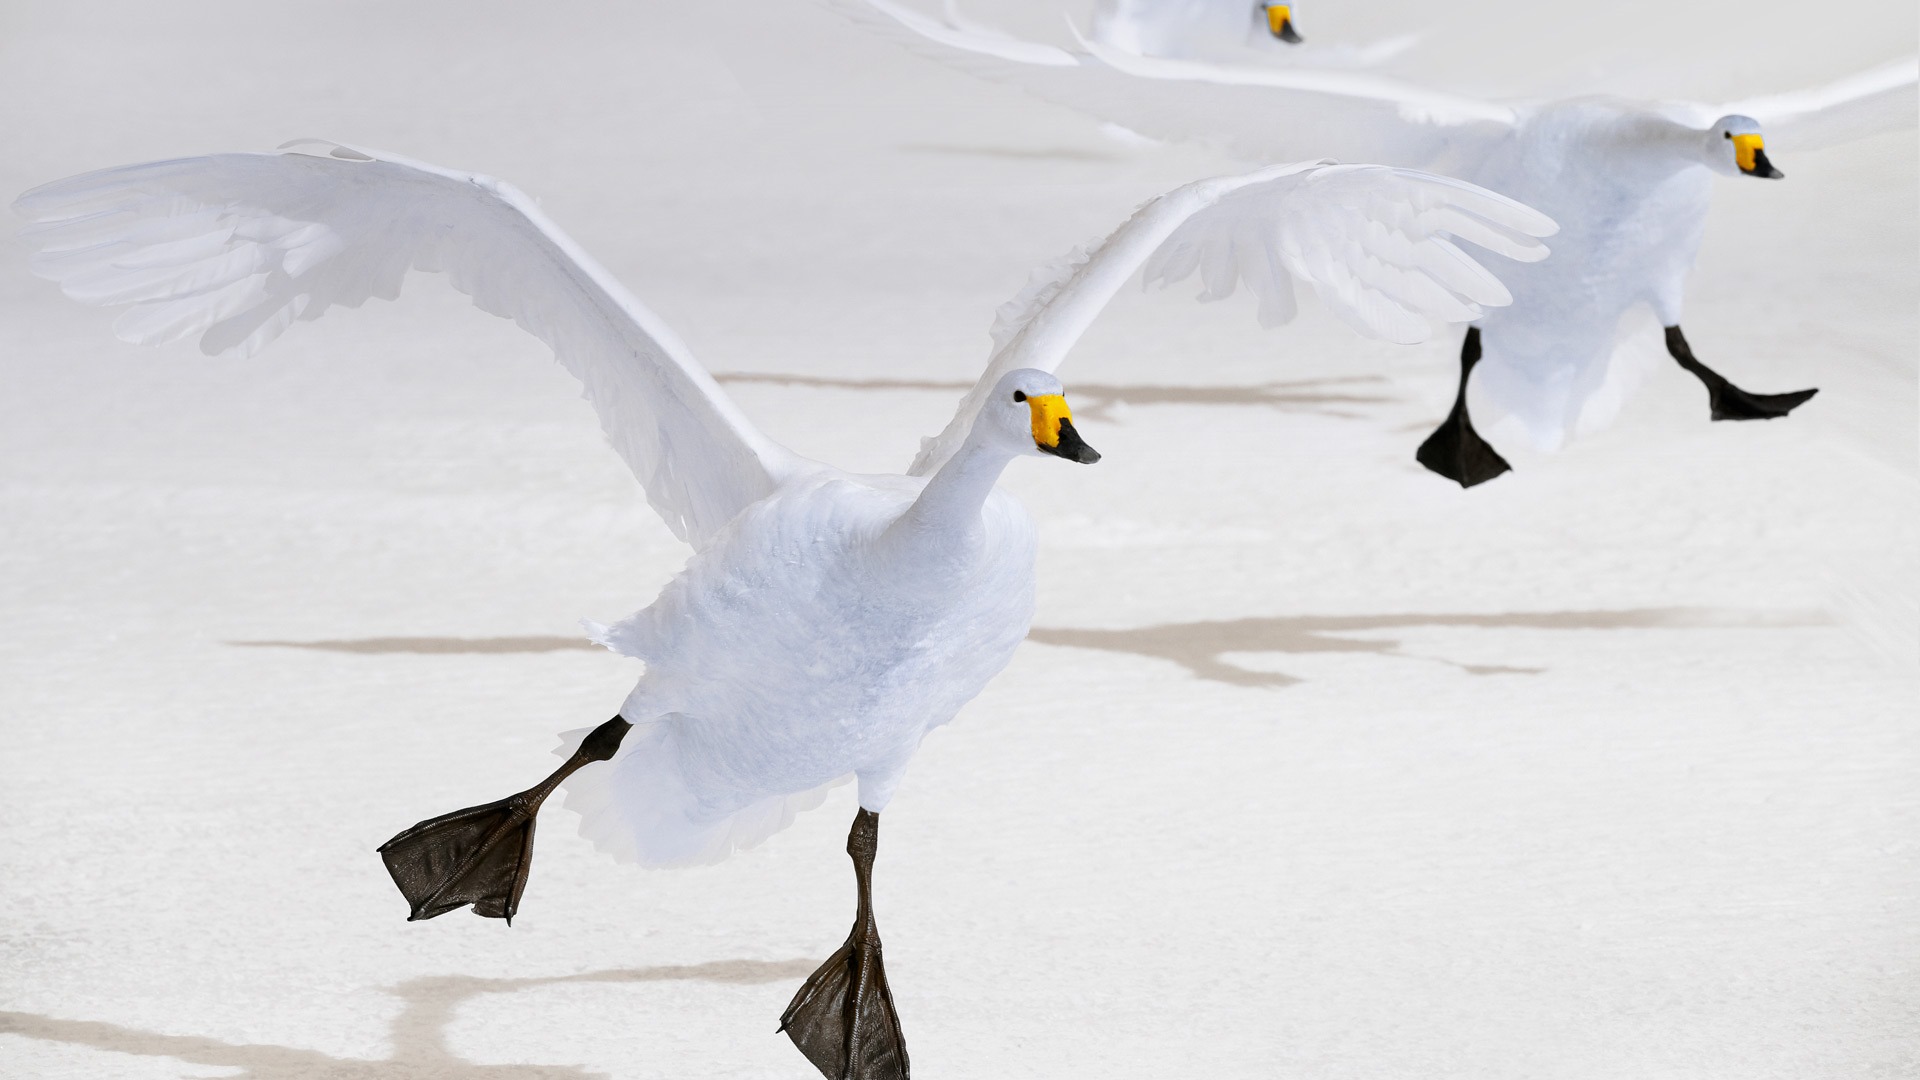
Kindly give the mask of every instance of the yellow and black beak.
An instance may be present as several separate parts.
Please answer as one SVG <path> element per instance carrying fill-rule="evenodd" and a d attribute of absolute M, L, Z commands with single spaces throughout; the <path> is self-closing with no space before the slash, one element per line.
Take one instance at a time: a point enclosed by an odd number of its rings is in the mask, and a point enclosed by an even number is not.
<path fill-rule="evenodd" d="M 1762 136 L 1757 134 L 1730 135 L 1734 146 L 1737 165 L 1742 173 L 1757 177 L 1774 179 L 1783 178 L 1784 174 L 1774 167 L 1766 155 Z"/>
<path fill-rule="evenodd" d="M 1032 432 L 1037 447 L 1043 452 L 1081 463 L 1090 464 L 1100 460 L 1101 455 L 1082 440 L 1071 422 L 1071 413 L 1062 395 L 1033 395 L 1026 398 L 1031 414 Z"/>
<path fill-rule="evenodd" d="M 1265 5 L 1268 29 L 1275 38 L 1291 44 L 1301 43 L 1303 39 L 1294 29 L 1291 21 L 1290 4 L 1270 4 Z"/>

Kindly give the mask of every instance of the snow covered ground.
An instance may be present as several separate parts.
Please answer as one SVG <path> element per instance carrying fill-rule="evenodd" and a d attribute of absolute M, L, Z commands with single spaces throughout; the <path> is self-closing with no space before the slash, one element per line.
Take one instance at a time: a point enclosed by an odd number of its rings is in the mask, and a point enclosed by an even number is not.
<path fill-rule="evenodd" d="M 1686 325 L 1703 358 L 1754 390 L 1823 389 L 1788 422 L 1709 425 L 1699 385 L 1665 364 L 1613 430 L 1466 494 L 1419 470 L 1411 451 L 1451 398 L 1455 340 L 1406 349 L 1360 342 L 1311 309 L 1288 331 L 1259 332 L 1248 305 L 1126 293 L 1062 372 L 1100 466 L 1015 465 L 1007 480 L 1044 522 L 1040 611 L 1032 643 L 957 723 L 929 739 L 885 821 L 876 884 L 889 965 L 915 1063 L 924 1077 L 1855 1078 L 1920 1072 L 1920 460 L 1916 456 L 1916 139 L 1909 133 L 1779 162 L 1785 183 L 1722 182 Z M 401 302 L 330 315 L 245 364 L 118 345 L 105 314 L 64 301 L 0 242 L 0 1077 L 492 1080 L 812 1076 L 774 1024 L 795 986 L 847 932 L 849 788 L 757 852 L 700 872 L 645 873 L 602 860 L 552 812 L 516 925 L 456 914 L 413 926 L 372 848 L 416 819 L 514 791 L 547 770 L 553 733 L 609 716 L 635 673 L 627 660 L 580 647 L 576 617 L 615 618 L 646 603 L 683 558 L 540 345 L 427 278 Z M 855 468 L 899 469 L 979 369 L 992 311 L 1028 273 L 1169 185 L 1239 167 L 1195 148 L 1121 146 L 1084 119 L 899 53 L 811 4 L 13 2 L 0 9 L 0 195 L 91 167 L 324 136 L 499 175 L 519 183 L 671 323 L 771 434 L 804 453 Z M 1912 48 L 1915 10 L 1880 0 L 1722 5 L 1397 2 L 1301 9 L 1309 38 L 1363 40 L 1428 27 L 1407 70 L 1463 89 L 1523 93 L 1598 87 L 1725 98 L 1832 77 Z M 1008 26 L 1059 36 L 1043 6 L 1002 0 Z"/>

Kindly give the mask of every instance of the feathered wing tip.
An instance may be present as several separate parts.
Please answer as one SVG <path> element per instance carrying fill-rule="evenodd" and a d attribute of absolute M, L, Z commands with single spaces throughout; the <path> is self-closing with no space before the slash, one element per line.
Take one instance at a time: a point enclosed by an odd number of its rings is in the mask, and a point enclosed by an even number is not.
<path fill-rule="evenodd" d="M 276 151 L 330 157 L 347 161 L 370 162 L 378 159 L 374 154 L 348 145 L 321 138 L 305 137 L 287 141 L 277 146 Z"/>
<path fill-rule="evenodd" d="M 995 348 L 986 370 L 940 435 L 924 443 L 908 472 L 927 476 L 960 445 L 987 391 L 1003 373 L 1022 366 L 1054 371 L 1091 321 L 1137 268 L 1148 284 L 1167 284 L 1200 272 L 1203 299 L 1223 299 L 1243 281 L 1257 294 L 1263 324 L 1287 323 L 1296 312 L 1293 283 L 1302 280 L 1335 314 L 1363 335 L 1411 344 L 1428 338 L 1435 322 L 1468 322 L 1513 299 L 1495 275 L 1462 250 L 1456 239 L 1520 262 L 1545 258 L 1548 248 L 1538 239 L 1558 231 L 1554 221 L 1527 206 L 1470 184 L 1412 170 L 1308 161 L 1190 183 L 1149 200 L 1103 240 L 1080 247 L 1036 271 L 1016 296 L 1000 308 L 992 331 Z"/>
<path fill-rule="evenodd" d="M 1755 117 L 1764 127 L 1769 147 L 1803 152 L 1920 125 L 1920 56 L 1909 56 L 1819 86 L 1724 104 L 1707 109 L 1691 106 L 1689 119 L 1699 125 L 1709 124 L 1718 116 L 1732 114 Z"/>
<path fill-rule="evenodd" d="M 1365 336 L 1410 344 L 1428 339 L 1436 324 L 1469 322 L 1513 299 L 1496 275 L 1461 249 L 1459 241 L 1523 263 L 1546 258 L 1549 248 L 1539 239 L 1558 231 L 1555 222 L 1532 208 L 1471 184 L 1413 170 L 1367 165 L 1323 165 L 1287 171 L 1244 185 L 1188 218 L 1149 258 L 1143 270 L 1143 283 L 1164 287 L 1199 272 L 1202 301 L 1225 299 L 1243 282 L 1259 300 L 1259 320 L 1268 327 L 1284 324 L 1295 315 L 1294 282 L 1301 281 L 1341 320 Z"/>
<path fill-rule="evenodd" d="M 395 299 L 409 262 L 377 267 L 378 275 L 361 294 L 328 295 L 324 285 L 302 279 L 346 250 L 350 240 L 328 224 L 273 212 L 260 205 L 235 205 L 236 200 L 265 191 L 289 203 L 308 201 L 314 193 L 316 177 L 287 172 L 261 183 L 261 163 L 280 156 L 322 158 L 359 163 L 378 161 L 372 154 L 325 139 L 300 139 L 283 145 L 281 154 L 235 154 L 168 160 L 104 169 L 51 182 L 22 193 L 13 204 L 14 212 L 30 221 L 20 235 L 39 249 L 29 265 L 37 276 L 56 282 L 69 297 L 83 303 L 107 306 L 132 305 L 113 323 L 116 337 L 131 344 L 166 344 L 199 336 L 203 353 L 224 358 L 247 358 L 264 348 L 298 320 L 316 318 L 334 303 L 355 306 L 368 298 Z"/>
<path fill-rule="evenodd" d="M 793 823 L 800 813 L 819 807 L 832 789 L 853 779 L 850 775 L 802 792 L 751 800 L 742 805 L 716 808 L 689 789 L 675 736 L 676 724 L 698 722 L 672 716 L 635 726 L 616 757 L 601 767 L 582 769 L 563 783 L 565 809 L 581 815 L 580 834 L 615 859 L 651 868 L 685 867 L 718 863 L 736 851 L 750 850 Z M 570 754 L 587 729 L 563 732 L 556 754 Z"/>
<path fill-rule="evenodd" d="M 128 308 L 115 325 L 120 338 L 153 345 L 197 337 L 205 354 L 242 357 L 256 353 L 297 321 L 313 321 L 332 308 L 396 299 L 410 271 L 442 273 L 483 312 L 509 318 L 548 345 L 564 368 L 579 379 L 615 451 L 624 459 L 669 527 L 697 548 L 804 463 L 754 428 L 669 329 L 518 190 L 498 179 L 321 140 L 301 140 L 276 153 L 219 154 L 118 167 L 56 181 L 21 195 L 14 209 L 32 221 L 23 234 L 39 252 L 32 267 L 77 301 Z"/>

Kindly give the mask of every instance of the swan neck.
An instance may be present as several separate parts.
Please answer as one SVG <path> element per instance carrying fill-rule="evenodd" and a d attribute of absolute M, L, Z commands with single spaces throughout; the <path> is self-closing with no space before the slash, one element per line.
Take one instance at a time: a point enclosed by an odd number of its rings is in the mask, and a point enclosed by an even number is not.
<path fill-rule="evenodd" d="M 983 445 L 977 438 L 969 438 L 960 449 L 935 472 L 914 502 L 888 530 L 891 539 L 919 546 L 966 547 L 978 542 L 983 530 L 982 509 L 1013 454 Z"/>
<path fill-rule="evenodd" d="M 1664 117 L 1653 116 L 1644 118 L 1638 137 L 1642 144 L 1657 150 L 1665 168 L 1676 171 L 1691 165 L 1704 165 L 1702 148 L 1707 132 Z"/>

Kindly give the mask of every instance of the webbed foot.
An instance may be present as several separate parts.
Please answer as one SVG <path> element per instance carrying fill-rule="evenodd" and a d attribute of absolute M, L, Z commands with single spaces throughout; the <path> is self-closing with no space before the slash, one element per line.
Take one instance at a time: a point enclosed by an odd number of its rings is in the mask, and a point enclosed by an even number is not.
<path fill-rule="evenodd" d="M 512 921 L 530 871 L 535 819 L 542 803 L 565 778 L 586 764 L 612 757 L 631 725 L 618 715 L 591 731 L 573 756 L 538 786 L 496 802 L 472 807 L 423 821 L 393 837 L 378 849 L 394 882 L 411 906 L 409 921 L 430 919 L 471 903 L 476 915 Z"/>
<path fill-rule="evenodd" d="M 1482 355 L 1479 328 L 1469 327 L 1462 347 L 1460 380 L 1455 401 L 1447 419 L 1420 445 L 1415 458 L 1429 470 L 1456 482 L 1464 489 L 1496 478 L 1512 467 L 1472 426 L 1465 395 L 1470 372 Z"/>
<path fill-rule="evenodd" d="M 1817 388 L 1778 394 L 1755 394 L 1743 390 L 1697 359 L 1679 326 L 1665 327 L 1666 344 L 1670 354 L 1682 368 L 1696 376 L 1708 389 L 1712 421 L 1764 420 L 1783 417 L 1818 393 Z"/>
<path fill-rule="evenodd" d="M 876 847 L 878 815 L 863 809 L 857 815 L 848 837 L 848 851 L 855 864 L 859 893 L 856 921 L 846 943 L 804 983 L 782 1016 L 780 1028 L 828 1080 L 909 1080 L 909 1066 L 904 1037 L 884 972 L 881 943 L 871 904 L 871 868 Z"/>

